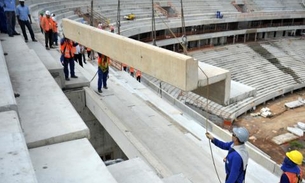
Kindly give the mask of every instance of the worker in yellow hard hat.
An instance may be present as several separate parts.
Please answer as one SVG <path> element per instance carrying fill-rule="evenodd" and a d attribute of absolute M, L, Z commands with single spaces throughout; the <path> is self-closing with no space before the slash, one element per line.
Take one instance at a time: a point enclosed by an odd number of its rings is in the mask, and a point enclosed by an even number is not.
<path fill-rule="evenodd" d="M 294 151 L 287 152 L 281 167 L 282 171 L 283 169 L 283 173 L 281 176 L 280 183 L 298 183 L 302 181 L 302 173 L 303 175 L 301 168 L 297 165 L 301 165 L 303 161 L 303 157 L 302 153 L 296 150 L 292 150 Z"/>

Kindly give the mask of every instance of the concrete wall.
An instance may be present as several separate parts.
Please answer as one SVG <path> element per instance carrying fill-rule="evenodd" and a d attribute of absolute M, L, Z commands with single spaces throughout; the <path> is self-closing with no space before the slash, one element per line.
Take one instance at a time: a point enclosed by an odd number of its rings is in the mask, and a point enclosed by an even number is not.
<path fill-rule="evenodd" d="M 85 98 L 85 93 L 83 89 L 79 90 L 69 90 L 65 91 L 65 93 L 67 97 L 86 124 L 90 130 L 90 134 L 91 138 L 89 140 L 92 145 L 101 158 L 106 156 L 104 155 L 111 154 L 111 159 L 116 159 L 118 158 L 127 159 L 126 155 L 125 155 L 116 143 L 101 124 L 100 123 L 86 106 L 85 103 L 86 99 Z"/>

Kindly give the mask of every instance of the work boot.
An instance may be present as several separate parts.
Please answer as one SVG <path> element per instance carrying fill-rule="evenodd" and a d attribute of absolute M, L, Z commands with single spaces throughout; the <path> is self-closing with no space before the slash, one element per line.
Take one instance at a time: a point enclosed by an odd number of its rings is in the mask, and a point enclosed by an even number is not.
<path fill-rule="evenodd" d="M 102 90 L 99 89 L 98 92 L 101 93 L 102 93 Z"/>
<path fill-rule="evenodd" d="M 71 76 L 71 78 L 78 78 L 78 76 L 74 75 L 75 76 Z"/>

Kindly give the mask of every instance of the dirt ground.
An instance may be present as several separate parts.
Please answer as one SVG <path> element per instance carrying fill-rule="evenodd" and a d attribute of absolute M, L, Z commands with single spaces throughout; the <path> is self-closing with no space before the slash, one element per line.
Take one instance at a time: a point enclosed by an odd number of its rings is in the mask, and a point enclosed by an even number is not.
<path fill-rule="evenodd" d="M 281 164 L 285 156 L 285 152 L 289 149 L 297 149 L 301 151 L 305 158 L 305 138 L 303 137 L 291 142 L 282 145 L 278 145 L 270 140 L 274 137 L 288 132 L 286 127 L 290 126 L 292 127 L 297 124 L 297 122 L 305 122 L 305 106 L 300 107 L 292 109 L 286 109 L 285 103 L 294 101 L 301 97 L 305 100 L 305 89 L 292 93 L 294 94 L 286 94 L 285 96 L 279 97 L 274 100 L 269 101 L 262 105 L 258 106 L 256 110 L 250 113 L 257 113 L 264 107 L 269 107 L 273 115 L 273 116 L 269 118 L 265 118 L 260 116 L 256 117 L 252 117 L 249 113 L 241 116 L 234 122 L 234 125 L 239 126 L 244 126 L 249 130 L 250 134 L 250 142 L 267 154 L 276 162 L 279 164 Z M 303 164 L 302 168 L 304 173 L 305 169 Z M 302 177 L 305 178 L 305 176 Z"/>

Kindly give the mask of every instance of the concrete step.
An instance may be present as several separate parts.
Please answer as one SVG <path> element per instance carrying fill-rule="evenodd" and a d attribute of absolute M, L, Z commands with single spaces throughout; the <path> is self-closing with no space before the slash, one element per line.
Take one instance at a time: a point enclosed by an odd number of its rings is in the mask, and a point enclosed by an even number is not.
<path fill-rule="evenodd" d="M 49 144 L 57 143 L 86 137 L 90 137 L 88 128 L 83 121 L 70 102 L 59 87 L 34 51 L 29 49 L 27 45 L 23 40 L 21 36 L 16 36 L 12 38 L 2 34 L 1 33 L 0 38 L 6 40 L 3 50 L 8 53 L 6 60 L 8 64 L 8 68 L 14 90 L 21 95 L 17 99 L 18 107 L 18 111 L 28 147 L 31 148 L 42 146 Z"/>
<path fill-rule="evenodd" d="M 1 182 L 10 183 L 15 183 L 19 182 L 26 183 L 37 183 L 37 181 L 35 173 L 24 137 L 20 124 L 17 113 L 14 111 L 8 111 L 4 112 L 0 112 L 0 147 L 1 145 L 0 152 L 0 176 Z"/>
<path fill-rule="evenodd" d="M 163 183 L 163 181 L 158 177 L 156 172 L 150 167 L 140 158 L 135 158 L 120 163 L 107 166 L 109 171 L 114 177 L 118 183 Z"/>
<path fill-rule="evenodd" d="M 16 99 L 15 101 L 14 93 L 7 66 L 2 46 L 3 42 L 5 45 L 5 41 L 1 42 L 0 43 L 0 66 L 1 64 L 0 71 L 0 89 L 1 87 L 0 94 L 1 99 L 0 102 L 0 112 L 5 111 L 13 110 L 17 112 L 18 111 L 17 106 Z"/>
<path fill-rule="evenodd" d="M 45 183 L 53 183 L 57 182 L 66 183 L 74 183 L 78 182 L 85 183 L 117 183 L 117 182 L 108 170 L 107 168 L 88 140 L 89 139 L 83 138 L 84 139 L 74 140 L 71 141 L 30 149 L 30 154 L 37 177 L 38 182 Z"/>

